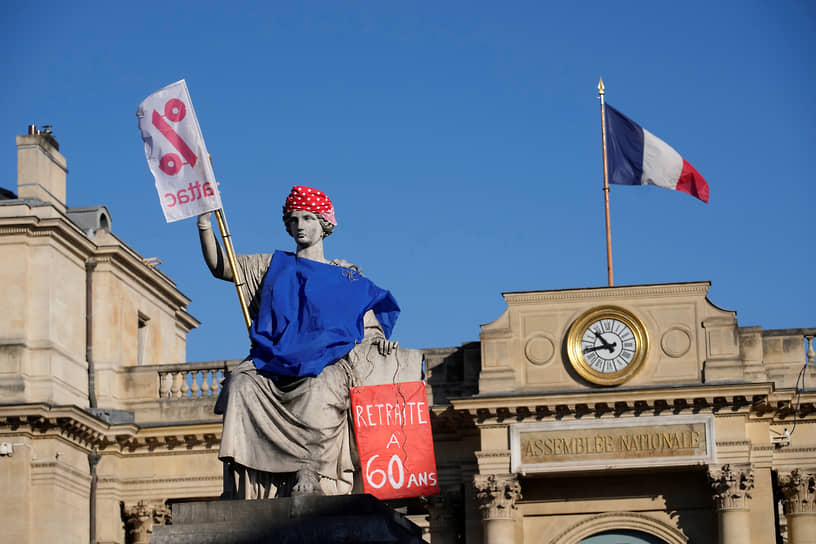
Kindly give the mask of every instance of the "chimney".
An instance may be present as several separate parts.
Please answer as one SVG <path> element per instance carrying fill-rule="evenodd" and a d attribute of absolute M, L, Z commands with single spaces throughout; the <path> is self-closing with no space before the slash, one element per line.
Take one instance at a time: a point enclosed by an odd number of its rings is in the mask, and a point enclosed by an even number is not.
<path fill-rule="evenodd" d="M 51 127 L 46 125 L 40 129 L 30 124 L 27 135 L 20 135 L 16 137 L 18 167 L 18 180 L 17 190 L 19 198 L 35 198 L 50 204 L 64 214 L 66 210 L 66 186 L 67 162 L 64 156 L 58 152 L 59 144 L 51 133 Z"/>

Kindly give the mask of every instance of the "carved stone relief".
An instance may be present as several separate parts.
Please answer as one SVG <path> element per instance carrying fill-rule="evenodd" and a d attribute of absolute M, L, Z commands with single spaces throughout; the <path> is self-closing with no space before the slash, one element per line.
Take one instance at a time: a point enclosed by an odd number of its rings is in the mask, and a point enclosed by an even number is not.
<path fill-rule="evenodd" d="M 754 478 L 752 469 L 748 466 L 740 468 L 726 464 L 719 469 L 710 468 L 709 477 L 713 496 L 716 507 L 720 511 L 748 508 L 747 502 L 751 497 L 750 493 L 754 486 Z"/>
<path fill-rule="evenodd" d="M 783 506 L 785 514 L 816 513 L 816 508 L 814 502 L 816 487 L 816 479 L 813 473 L 809 473 L 796 469 L 789 473 L 779 475 L 779 487 L 783 497 Z"/>
<path fill-rule="evenodd" d="M 515 502 L 521 499 L 521 487 L 516 474 L 492 475 L 475 475 L 474 480 L 474 485 L 476 492 L 476 498 L 484 520 L 495 519 L 512 519 L 513 512 L 517 507 Z"/>
<path fill-rule="evenodd" d="M 123 511 L 125 519 L 127 539 L 128 544 L 148 544 L 152 535 L 152 530 L 154 525 L 160 525 L 169 524 L 172 519 L 171 509 L 162 502 L 153 502 L 139 501 L 136 505 L 125 506 Z"/>

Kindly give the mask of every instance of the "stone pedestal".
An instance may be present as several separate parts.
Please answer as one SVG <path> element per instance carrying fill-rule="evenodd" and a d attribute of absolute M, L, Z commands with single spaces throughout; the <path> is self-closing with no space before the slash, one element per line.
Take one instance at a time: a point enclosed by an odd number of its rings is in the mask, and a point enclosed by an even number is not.
<path fill-rule="evenodd" d="M 173 504 L 172 525 L 154 526 L 151 544 L 245 544 L 273 542 L 277 544 L 300 543 L 370 543 L 421 544 L 421 529 L 371 495 L 348 495 L 344 496 L 311 496 L 249 501 L 217 501 Z"/>

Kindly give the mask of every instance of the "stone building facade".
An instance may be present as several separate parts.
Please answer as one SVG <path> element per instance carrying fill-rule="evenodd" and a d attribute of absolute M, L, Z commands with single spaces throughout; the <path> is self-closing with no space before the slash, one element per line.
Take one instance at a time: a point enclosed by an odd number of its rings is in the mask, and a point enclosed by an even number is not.
<path fill-rule="evenodd" d="M 708 282 L 506 293 L 507 310 L 495 322 L 481 326 L 480 341 L 454 347 L 423 349 L 440 488 L 437 496 L 391 504 L 426 529 L 426 539 L 435 544 L 465 542 L 544 544 L 614 543 L 803 543 L 815 541 L 816 392 L 799 386 L 815 383 L 813 329 L 775 330 L 739 326 L 735 312 L 720 309 L 707 299 Z M 16 542 L 148 543 L 153 526 L 171 522 L 172 502 L 217 499 L 221 488 L 221 468 L 217 458 L 221 422 L 211 413 L 224 372 L 238 361 L 185 362 L 186 334 L 199 323 L 184 310 L 189 301 L 168 277 L 112 233 L 111 213 L 103 206 L 66 207 L 66 162 L 52 136 L 34 128 L 18 139 L 18 190 L 0 195 L 0 288 L 5 305 L 0 318 L 0 504 L 5 539 Z"/>
<path fill-rule="evenodd" d="M 707 299 L 709 282 L 506 293 L 507 311 L 495 321 L 482 327 L 479 345 L 425 353 L 438 417 L 454 435 L 434 434 L 440 458 L 452 451 L 445 442 L 468 442 L 457 456 L 440 465 L 440 479 L 454 488 L 456 478 L 442 476 L 442 470 L 458 471 L 464 497 L 465 541 L 571 544 L 582 542 L 738 543 L 813 542 L 816 537 L 816 512 L 812 498 L 816 468 L 816 428 L 813 424 L 815 390 L 797 387 L 814 381 L 814 329 L 774 330 L 739 326 L 734 312 L 719 309 Z M 626 378 L 619 384 L 604 383 L 605 376 L 589 375 L 576 358 L 575 340 L 585 355 L 607 349 L 583 316 L 601 316 L 596 326 L 612 345 L 610 309 L 632 316 L 645 335 L 640 368 L 635 372 L 617 371 Z M 451 387 L 457 373 L 461 384 Z"/>

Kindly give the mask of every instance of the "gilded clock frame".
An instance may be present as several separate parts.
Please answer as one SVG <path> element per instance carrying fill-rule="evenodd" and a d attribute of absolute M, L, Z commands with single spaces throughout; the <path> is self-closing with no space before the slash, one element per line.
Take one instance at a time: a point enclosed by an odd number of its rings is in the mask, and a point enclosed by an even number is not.
<path fill-rule="evenodd" d="M 633 377 L 642 367 L 645 361 L 649 346 L 649 338 L 647 329 L 641 320 L 633 313 L 623 308 L 611 305 L 593 308 L 587 311 L 577 318 L 570 328 L 567 339 L 567 353 L 569 361 L 574 369 L 582 378 L 597 385 L 612 386 L 624 383 Z M 633 332 L 636 342 L 635 354 L 630 364 L 620 371 L 613 373 L 602 373 L 591 367 L 584 357 L 581 345 L 583 335 L 589 325 L 601 319 L 615 318 L 627 325 Z"/>

